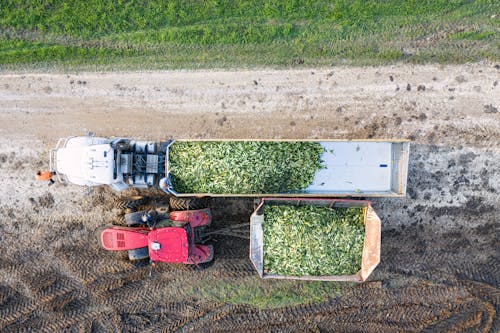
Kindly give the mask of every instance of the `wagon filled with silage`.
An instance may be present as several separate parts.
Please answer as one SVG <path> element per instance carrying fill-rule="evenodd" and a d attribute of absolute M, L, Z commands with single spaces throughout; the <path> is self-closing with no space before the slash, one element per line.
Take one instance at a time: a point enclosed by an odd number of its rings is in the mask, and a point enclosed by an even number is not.
<path fill-rule="evenodd" d="M 380 262 L 381 221 L 368 201 L 331 199 L 275 198 L 264 198 L 260 202 L 251 217 L 251 231 L 250 258 L 261 277 L 266 278 L 363 282 Z"/>

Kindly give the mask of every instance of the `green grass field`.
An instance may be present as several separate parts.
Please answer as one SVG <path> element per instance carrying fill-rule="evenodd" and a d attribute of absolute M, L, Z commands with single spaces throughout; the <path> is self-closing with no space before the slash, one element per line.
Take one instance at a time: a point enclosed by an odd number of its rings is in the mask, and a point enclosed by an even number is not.
<path fill-rule="evenodd" d="M 187 289 L 186 293 L 190 295 L 194 295 L 208 301 L 213 301 L 213 302 L 249 305 L 261 309 L 278 308 L 288 306 L 292 306 L 314 302 L 319 303 L 325 301 L 328 297 L 334 298 L 342 294 L 343 287 L 353 285 L 353 283 L 323 282 L 319 281 L 302 281 L 262 279 L 257 276 L 250 276 L 236 280 L 229 278 L 218 278 L 214 281 L 205 279 Z"/>
<path fill-rule="evenodd" d="M 421 63 L 428 62 L 451 63 L 500 59 L 500 2 L 493 0 L 466 1 L 462 0 L 346 0 L 332 1 L 310 0 L 269 0 L 243 1 L 239 0 L 167 1 L 158 0 L 136 1 L 75 0 L 71 2 L 52 0 L 3 0 L 0 4 L 0 69 L 111 69 L 230 68 L 257 67 L 327 66 L 340 64 L 371 65 L 399 62 Z"/>

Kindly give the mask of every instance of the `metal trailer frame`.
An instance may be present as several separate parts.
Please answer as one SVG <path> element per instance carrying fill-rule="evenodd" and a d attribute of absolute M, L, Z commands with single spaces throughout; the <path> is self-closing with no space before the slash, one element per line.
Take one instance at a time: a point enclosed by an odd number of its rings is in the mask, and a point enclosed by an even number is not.
<path fill-rule="evenodd" d="M 201 197 L 205 196 L 222 197 L 230 196 L 237 197 L 342 197 L 405 197 L 406 191 L 410 144 L 408 140 L 382 140 L 378 139 L 364 140 L 341 140 L 329 139 L 325 140 L 309 139 L 269 139 L 259 140 L 249 139 L 221 140 L 213 139 L 209 140 L 195 139 L 168 140 L 159 142 L 145 141 L 140 141 L 124 138 L 99 138 L 92 136 L 86 136 L 87 140 L 95 138 L 111 144 L 123 142 L 132 143 L 135 148 L 126 150 L 115 148 L 115 180 L 119 175 L 124 181 L 107 184 L 119 192 L 127 187 L 146 188 L 157 187 L 171 194 L 181 197 Z M 327 168 L 318 171 L 312 184 L 304 190 L 291 193 L 246 193 L 242 194 L 228 193 L 178 193 L 172 186 L 170 175 L 171 168 L 170 153 L 173 145 L 177 142 L 227 142 L 229 141 L 288 142 L 318 142 L 326 149 L 321 158 L 326 162 Z M 71 182 L 67 176 L 58 171 L 57 158 L 57 153 L 60 148 L 66 147 L 71 139 L 80 137 L 71 136 L 59 139 L 54 149 L 50 149 L 50 171 L 54 172 L 59 181 L 63 183 Z M 373 187 L 378 182 L 384 186 Z M 91 184 L 87 186 L 96 186 L 101 184 Z M 378 157 L 383 154 L 383 158 Z"/>
<path fill-rule="evenodd" d="M 230 140 L 204 139 L 193 139 L 195 140 L 182 139 L 169 141 L 166 151 L 165 166 L 165 172 L 167 179 L 170 173 L 170 162 L 169 153 L 172 145 L 176 142 L 219 142 L 236 141 L 245 142 L 252 141 L 275 142 L 303 142 L 336 143 L 384 143 L 391 144 L 391 155 L 390 186 L 390 190 L 386 191 L 330 191 L 318 192 L 318 191 L 290 193 L 261 193 L 243 194 L 221 193 L 180 193 L 176 192 L 174 187 L 170 194 L 181 197 L 201 197 L 205 196 L 218 197 L 284 197 L 326 197 L 404 197 L 406 194 L 408 167 L 410 144 L 409 140 L 381 140 L 377 139 L 359 140 L 341 140 L 329 139 L 325 140 L 309 139 L 267 139 L 263 140 L 241 139 Z"/>

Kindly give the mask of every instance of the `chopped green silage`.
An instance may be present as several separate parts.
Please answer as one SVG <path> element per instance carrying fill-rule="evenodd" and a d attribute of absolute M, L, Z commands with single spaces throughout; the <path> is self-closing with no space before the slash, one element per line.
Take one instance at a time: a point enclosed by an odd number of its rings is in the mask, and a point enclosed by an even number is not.
<path fill-rule="evenodd" d="M 300 192 L 309 186 L 313 181 L 315 174 L 322 166 L 321 155 L 324 151 L 323 147 L 317 142 L 277 142 L 255 141 L 219 142 L 215 141 L 181 142 L 173 143 L 169 154 L 170 166 L 170 174 L 174 189 L 180 193 L 244 194 Z"/>
<path fill-rule="evenodd" d="M 286 276 L 317 276 L 350 275 L 360 271 L 365 232 L 363 208 L 335 208 L 319 207 L 311 205 L 298 206 L 278 205 L 269 205 L 264 208 L 265 223 L 263 224 L 264 240 L 264 269 L 267 274 L 276 274 Z"/>

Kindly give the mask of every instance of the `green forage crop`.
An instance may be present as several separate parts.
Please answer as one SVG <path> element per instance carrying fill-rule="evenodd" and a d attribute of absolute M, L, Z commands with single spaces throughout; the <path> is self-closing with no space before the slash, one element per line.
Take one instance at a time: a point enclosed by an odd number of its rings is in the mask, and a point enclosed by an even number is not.
<path fill-rule="evenodd" d="M 170 167 L 170 174 L 174 188 L 178 193 L 247 194 L 300 192 L 309 186 L 313 181 L 316 172 L 323 167 L 321 157 L 324 150 L 318 142 L 276 142 L 254 141 L 216 141 L 184 142 L 180 141 L 173 144 L 169 153 Z"/>
<path fill-rule="evenodd" d="M 264 269 L 267 274 L 290 275 L 301 276 L 308 275 L 315 276 L 348 275 L 354 274 L 360 270 L 365 233 L 363 208 L 331 208 L 308 205 L 300 206 L 270 205 L 264 207 Z"/>

